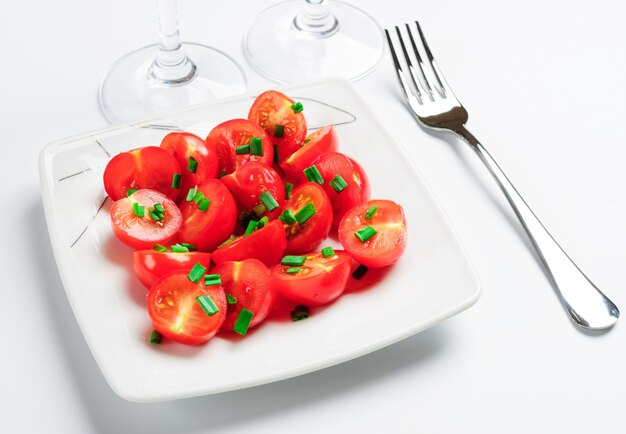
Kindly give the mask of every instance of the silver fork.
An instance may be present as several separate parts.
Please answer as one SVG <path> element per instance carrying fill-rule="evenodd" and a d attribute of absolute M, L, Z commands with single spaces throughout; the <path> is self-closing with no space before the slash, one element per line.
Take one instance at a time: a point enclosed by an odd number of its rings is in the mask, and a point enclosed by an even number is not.
<path fill-rule="evenodd" d="M 409 25 L 405 24 L 411 50 L 417 61 L 415 66 L 410 55 L 399 27 L 394 27 L 408 71 L 407 72 L 399 60 L 389 31 L 385 29 L 386 36 L 399 82 L 407 102 L 420 125 L 428 129 L 452 132 L 466 142 L 474 151 L 489 170 L 502 190 L 526 231 L 538 253 L 550 277 L 558 297 L 574 322 L 587 329 L 604 329 L 613 326 L 619 317 L 619 311 L 615 304 L 602 293 L 583 273 L 561 248 L 541 223 L 491 156 L 481 144 L 465 127 L 468 120 L 468 113 L 454 94 L 446 81 L 433 56 L 417 20 L 415 26 L 421 43 L 419 49 Z M 425 56 L 421 55 L 420 48 Z"/>

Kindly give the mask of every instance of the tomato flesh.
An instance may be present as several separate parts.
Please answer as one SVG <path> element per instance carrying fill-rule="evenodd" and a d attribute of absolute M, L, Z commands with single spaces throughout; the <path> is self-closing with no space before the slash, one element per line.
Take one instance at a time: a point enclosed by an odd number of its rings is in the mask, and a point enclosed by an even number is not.
<path fill-rule="evenodd" d="M 287 246 L 286 251 L 290 253 L 303 253 L 313 251 L 322 241 L 326 239 L 331 229 L 333 218 L 333 211 L 328 197 L 324 190 L 319 184 L 308 182 L 298 186 L 292 191 L 291 196 L 285 207 L 285 213 L 287 209 L 295 217 L 303 208 L 309 204 L 313 205 L 315 209 L 315 214 L 301 225 L 297 222 L 290 224 L 285 223 L 285 228 L 287 235 Z"/>
<path fill-rule="evenodd" d="M 248 328 L 256 326 L 266 318 L 270 310 L 274 296 L 273 290 L 270 284 L 269 269 L 260 261 L 256 259 L 249 259 L 242 261 L 225 261 L 215 267 L 211 272 L 220 275 L 224 292 L 237 300 L 234 304 L 229 304 L 225 321 L 222 330 L 232 331 L 239 315 L 243 308 L 250 310 L 254 314 Z"/>
<path fill-rule="evenodd" d="M 162 193 L 172 200 L 176 200 L 179 194 L 179 189 L 171 187 L 174 174 L 180 173 L 180 166 L 174 157 L 168 152 L 158 147 L 149 146 L 121 153 L 113 157 L 106 166 L 103 176 L 104 188 L 109 197 L 114 201 L 124 198 L 130 189 L 152 189 Z"/>
<path fill-rule="evenodd" d="M 338 140 L 336 132 L 331 124 L 308 135 L 300 148 L 298 149 L 288 157 L 280 161 L 280 166 L 284 171 L 287 176 L 297 178 L 302 176 L 302 171 L 311 165 L 314 160 L 320 155 L 326 152 L 333 152 L 338 150 Z"/>
<path fill-rule="evenodd" d="M 344 217 L 339 226 L 338 233 L 341 244 L 353 257 L 356 261 L 366 266 L 374 268 L 387 266 L 396 262 L 405 250 L 407 241 L 407 232 L 406 219 L 402 207 L 391 200 L 371 200 L 350 210 Z M 354 233 L 368 226 L 373 228 L 377 231 L 372 237 L 364 242 L 360 241 Z M 366 213 L 374 206 L 378 207 L 370 219 L 366 219 Z"/>
<path fill-rule="evenodd" d="M 226 297 L 222 285 L 205 286 L 202 278 L 196 283 L 191 282 L 188 277 L 188 271 L 178 270 L 164 276 L 154 283 L 147 295 L 147 307 L 154 328 L 165 337 L 181 343 L 197 345 L 206 342 L 218 332 L 226 317 L 227 309 Z M 200 296 L 209 296 L 218 308 L 218 312 L 210 316 L 206 313 L 196 299 Z"/>
<path fill-rule="evenodd" d="M 237 214 L 235 201 L 226 187 L 218 180 L 207 180 L 198 185 L 197 189 L 210 203 L 206 211 L 202 211 L 194 200 L 189 201 L 185 199 L 181 204 L 182 224 L 178 233 L 178 241 L 197 245 L 198 250 L 207 251 L 212 251 L 232 234 L 236 221 Z"/>
<path fill-rule="evenodd" d="M 217 264 L 227 261 L 240 261 L 251 258 L 254 258 L 259 260 L 269 267 L 281 261 L 287 245 L 287 240 L 283 224 L 278 220 L 273 220 L 260 229 L 253 232 L 247 236 L 241 236 L 220 247 L 213 252 L 213 261 Z"/>
<path fill-rule="evenodd" d="M 164 244 L 170 244 L 175 240 L 177 232 L 183 223 L 181 213 L 175 203 L 163 194 L 157 191 L 145 189 L 135 191 L 131 196 L 125 197 L 114 202 L 110 209 L 110 218 L 114 234 L 124 243 L 136 249 L 150 249 L 155 243 Z M 149 213 L 156 203 L 160 203 L 164 208 L 163 218 L 159 220 L 154 220 Z M 138 216 L 134 211 L 134 202 L 143 207 L 144 216 Z"/>
<path fill-rule="evenodd" d="M 295 267 L 278 264 L 271 269 L 272 284 L 280 294 L 291 301 L 309 306 L 317 306 L 329 303 L 341 295 L 345 288 L 350 275 L 351 261 L 351 256 L 343 250 L 335 250 L 334 255 L 326 258 L 320 253 L 307 253 L 305 263 L 299 267 L 300 271 L 294 274 L 286 273 L 289 269 Z"/>
<path fill-rule="evenodd" d="M 211 253 L 191 251 L 193 252 L 158 252 L 153 249 L 147 250 L 140 250 L 133 252 L 133 269 L 140 282 L 148 289 L 160 278 L 165 275 L 177 270 L 191 270 L 196 263 L 199 263 L 208 269 L 210 265 Z"/>

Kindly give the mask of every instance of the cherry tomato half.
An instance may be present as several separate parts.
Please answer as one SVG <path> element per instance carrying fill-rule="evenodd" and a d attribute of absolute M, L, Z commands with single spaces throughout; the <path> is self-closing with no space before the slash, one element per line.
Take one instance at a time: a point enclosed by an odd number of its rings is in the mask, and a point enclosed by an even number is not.
<path fill-rule="evenodd" d="M 306 121 L 302 112 L 296 113 L 292 107 L 295 102 L 287 96 L 275 90 L 269 90 L 258 96 L 251 107 L 248 115 L 248 119 L 261 127 L 271 139 L 271 143 L 277 145 L 278 155 L 277 160 L 282 160 L 289 157 L 292 153 L 299 149 L 300 145 L 304 142 L 307 130 Z"/>
<path fill-rule="evenodd" d="M 217 150 L 219 162 L 219 175 L 222 176 L 234 172 L 235 170 L 248 162 L 257 161 L 268 165 L 272 164 L 274 157 L 273 147 L 271 142 L 265 131 L 256 124 L 245 119 L 234 119 L 221 123 L 212 129 L 206 139 L 207 144 Z M 252 149 L 244 150 L 240 149 L 250 144 L 251 138 L 261 138 L 261 155 L 251 153 Z"/>
<path fill-rule="evenodd" d="M 395 263 L 406 248 L 407 238 L 407 230 L 406 221 L 402 207 L 394 202 L 387 200 L 371 200 L 348 211 L 339 225 L 338 233 L 341 244 L 351 254 L 355 260 L 364 265 L 373 268 L 386 266 Z M 368 227 L 373 228 L 376 233 L 365 241 L 361 241 L 355 234 Z M 372 216 L 365 216 L 369 210 Z M 375 207 L 375 212 L 370 211 Z"/>
<path fill-rule="evenodd" d="M 195 190 L 197 199 L 188 201 L 186 197 L 181 204 L 180 208 L 182 215 L 182 224 L 178 233 L 179 241 L 196 245 L 199 250 L 212 251 L 232 234 L 236 221 L 237 214 L 235 201 L 226 187 L 218 180 L 213 179 L 200 183 Z M 208 209 L 202 211 L 202 199 L 209 200 Z M 187 196 L 192 196 L 188 192 Z"/>
<path fill-rule="evenodd" d="M 312 206 L 316 213 L 300 225 L 297 221 L 292 224 L 284 221 L 287 235 L 287 246 L 286 251 L 290 253 L 301 253 L 313 251 L 328 235 L 330 231 L 333 219 L 333 211 L 328 197 L 324 190 L 319 184 L 308 182 L 297 187 L 292 191 L 290 200 L 286 203 L 285 210 L 285 214 L 288 209 L 292 216 L 298 216 Z"/>
<path fill-rule="evenodd" d="M 232 261 L 223 262 L 215 267 L 211 272 L 220 275 L 224 292 L 237 300 L 232 304 L 228 304 L 227 316 L 222 328 L 223 330 L 232 331 L 240 312 L 244 308 L 249 310 L 254 314 L 248 328 L 256 326 L 266 318 L 270 310 L 273 298 L 273 290 L 270 284 L 269 269 L 260 261 L 256 259 L 248 259 L 240 262 Z"/>
<path fill-rule="evenodd" d="M 115 201 L 110 209 L 110 217 L 113 231 L 117 238 L 126 244 L 136 249 L 150 249 L 155 243 L 164 244 L 170 244 L 175 240 L 177 232 L 181 226 L 182 222 L 181 213 L 175 203 L 162 193 L 148 189 L 140 189 L 129 196 Z M 159 203 L 165 211 L 161 213 L 154 205 Z"/>
<path fill-rule="evenodd" d="M 310 166 L 315 159 L 320 155 L 326 152 L 338 151 L 338 140 L 336 132 L 331 124 L 308 135 L 300 148 L 279 163 L 285 174 L 291 177 L 301 177 L 303 170 Z"/>
<path fill-rule="evenodd" d="M 210 265 L 211 253 L 191 251 L 193 252 L 159 252 L 152 249 L 147 250 L 140 250 L 133 252 L 133 267 L 135 274 L 141 283 L 148 289 L 161 277 L 175 270 L 191 270 L 196 263 L 200 263 L 208 269 Z"/>
<path fill-rule="evenodd" d="M 222 285 L 205 286 L 203 278 L 196 283 L 189 281 L 188 271 L 177 270 L 157 280 L 150 290 L 147 295 L 147 302 L 148 312 L 154 328 L 167 338 L 186 344 L 200 344 L 207 341 L 217 333 L 225 320 L 227 311 L 226 297 Z M 196 299 L 201 296 L 209 296 L 218 309 L 217 313 L 209 316 L 203 309 Z"/>
<path fill-rule="evenodd" d="M 181 173 L 179 164 L 171 154 L 163 149 L 153 146 L 149 146 L 121 153 L 112 158 L 106 166 L 103 176 L 104 188 L 109 197 L 114 201 L 127 197 L 128 190 L 135 189 L 151 189 L 161 192 L 171 199 L 176 200 L 179 194 L 179 189 L 172 187 L 173 175 Z"/>
<path fill-rule="evenodd" d="M 298 303 L 310 306 L 317 306 L 325 304 L 339 297 L 345 288 L 350 274 L 351 262 L 351 256 L 343 250 L 335 250 L 333 255 L 326 258 L 320 253 L 310 253 L 306 255 L 306 260 L 302 266 L 287 266 L 278 264 L 271 269 L 272 284 L 279 293 L 286 298 Z M 288 273 L 287 270 L 299 269 L 296 273 Z"/>
<path fill-rule="evenodd" d="M 165 136 L 159 146 L 172 154 L 179 164 L 181 176 L 180 189 L 181 193 L 179 197 L 179 201 L 185 198 L 181 197 L 191 188 L 208 179 L 212 179 L 217 178 L 218 172 L 218 161 L 217 152 L 214 145 L 209 145 L 201 138 L 193 134 L 185 132 L 174 132 Z"/>
<path fill-rule="evenodd" d="M 254 258 L 259 260 L 269 267 L 274 265 L 279 262 L 283 256 L 287 244 L 287 240 L 283 224 L 278 220 L 272 220 L 260 229 L 256 230 L 247 236 L 241 236 L 220 247 L 213 252 L 213 261 L 217 264 L 227 261 L 240 261 L 251 258 Z"/>

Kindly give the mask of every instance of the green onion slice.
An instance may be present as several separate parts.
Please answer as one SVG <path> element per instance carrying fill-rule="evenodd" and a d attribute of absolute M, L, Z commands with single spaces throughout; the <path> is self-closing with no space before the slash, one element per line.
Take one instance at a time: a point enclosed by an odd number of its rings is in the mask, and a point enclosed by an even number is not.
<path fill-rule="evenodd" d="M 251 149 L 250 145 L 243 145 L 241 146 L 237 146 L 236 149 L 236 155 L 249 154 Z"/>
<path fill-rule="evenodd" d="M 195 194 L 192 198 L 196 205 L 199 205 L 202 200 L 202 199 L 206 198 L 205 197 L 201 190 L 197 190 Z"/>
<path fill-rule="evenodd" d="M 365 228 L 358 230 L 360 231 L 355 232 L 355 236 L 362 242 L 365 242 L 371 238 L 377 233 L 375 229 L 374 228 L 370 226 L 366 226 Z"/>
<path fill-rule="evenodd" d="M 153 208 L 157 211 L 162 214 L 166 213 L 166 210 L 162 204 L 157 202 L 158 203 L 153 204 Z"/>
<path fill-rule="evenodd" d="M 259 197 L 259 198 L 268 211 L 272 211 L 277 208 L 278 208 L 279 204 L 269 191 L 264 191 Z"/>
<path fill-rule="evenodd" d="M 189 252 L 189 249 L 187 247 L 180 244 L 175 244 L 171 246 L 171 251 L 175 253 L 185 253 Z"/>
<path fill-rule="evenodd" d="M 365 275 L 369 268 L 362 264 L 360 264 L 354 271 L 352 274 L 352 277 L 357 280 L 359 280 Z"/>
<path fill-rule="evenodd" d="M 212 316 L 219 312 L 219 308 L 211 298 L 209 295 L 204 295 L 202 296 L 196 296 L 196 300 L 208 316 Z"/>
<path fill-rule="evenodd" d="M 194 188 L 189 189 L 186 199 L 186 202 L 191 202 L 195 196 L 198 190 L 197 191 L 197 186 L 193 187 Z"/>
<path fill-rule="evenodd" d="M 378 208 L 376 205 L 374 205 L 366 212 L 365 217 L 366 220 L 371 220 Z"/>
<path fill-rule="evenodd" d="M 305 263 L 306 259 L 306 256 L 285 255 L 281 260 L 281 264 L 285 266 L 301 266 Z"/>
<path fill-rule="evenodd" d="M 281 160 L 279 160 L 278 147 L 277 145 L 273 145 L 273 160 L 276 164 L 277 163 Z"/>
<path fill-rule="evenodd" d="M 126 193 L 127 197 L 128 197 L 132 195 L 132 194 L 138 190 L 137 188 L 133 188 L 128 190 L 127 191 Z"/>
<path fill-rule="evenodd" d="M 162 341 L 162 337 L 161 333 L 156 330 L 154 330 L 151 332 L 150 339 L 150 343 L 153 344 L 160 344 Z"/>
<path fill-rule="evenodd" d="M 304 173 L 308 180 L 319 184 L 322 185 L 324 184 L 324 180 L 321 174 L 315 165 L 313 165 L 303 170 Z"/>
<path fill-rule="evenodd" d="M 202 276 L 207 270 L 208 269 L 198 262 L 195 263 L 193 267 L 188 274 L 188 278 L 191 282 L 196 283 L 199 281 Z"/>
<path fill-rule="evenodd" d="M 245 237 L 251 234 L 255 229 L 258 223 L 258 222 L 254 220 L 250 220 L 246 229 L 243 236 Z"/>
<path fill-rule="evenodd" d="M 269 217 L 267 216 L 262 217 L 257 223 L 256 228 L 256 230 L 263 228 L 269 221 Z"/>
<path fill-rule="evenodd" d="M 289 209 L 286 209 L 283 214 L 278 217 L 282 222 L 289 225 L 293 225 L 297 221 Z"/>
<path fill-rule="evenodd" d="M 303 305 L 297 305 L 291 313 L 291 317 L 292 321 L 297 321 L 308 318 L 309 316 L 309 310 L 307 306 Z"/>
<path fill-rule="evenodd" d="M 262 139 L 258 137 L 252 137 L 250 140 L 250 154 L 252 155 L 263 156 Z"/>
<path fill-rule="evenodd" d="M 180 243 L 181 246 L 186 247 L 189 251 L 193 251 L 197 250 L 197 246 L 195 244 L 187 243 Z"/>
<path fill-rule="evenodd" d="M 285 184 L 285 196 L 288 201 L 291 197 L 291 193 L 293 188 L 293 184 L 288 182 L 286 183 Z"/>
<path fill-rule="evenodd" d="M 153 220 L 156 221 L 162 220 L 164 218 L 163 214 L 156 210 L 152 209 L 150 209 L 149 212 L 150 215 Z"/>
<path fill-rule="evenodd" d="M 193 157 L 189 157 L 188 162 L 188 171 L 192 173 L 196 173 L 198 165 L 198 162 Z"/>
<path fill-rule="evenodd" d="M 140 217 L 144 217 L 145 213 L 145 207 L 136 202 L 134 202 L 133 205 L 133 212 L 136 216 Z"/>
<path fill-rule="evenodd" d="M 157 243 L 153 245 L 153 250 L 158 251 L 156 252 L 162 253 L 167 251 L 167 247 L 163 245 Z"/>
<path fill-rule="evenodd" d="M 267 210 L 265 205 L 262 203 L 261 203 L 257 205 L 252 209 L 254 213 L 258 216 L 262 215 L 266 210 Z"/>
<path fill-rule="evenodd" d="M 316 214 L 316 210 L 313 204 L 309 202 L 295 214 L 295 217 L 299 225 L 303 225 L 306 221 Z"/>
<path fill-rule="evenodd" d="M 245 335 L 246 334 L 254 314 L 249 309 L 243 308 L 240 312 L 238 317 L 233 328 L 235 332 L 241 335 Z"/>
<path fill-rule="evenodd" d="M 228 293 L 226 295 L 227 300 L 227 304 L 232 305 L 237 303 L 237 298 Z"/>
<path fill-rule="evenodd" d="M 204 197 L 199 201 L 198 205 L 198 209 L 201 211 L 206 212 L 208 209 L 211 202 L 210 200 Z"/>
<path fill-rule="evenodd" d="M 344 178 L 339 174 L 337 174 L 330 182 L 329 180 L 329 185 L 338 193 L 339 193 L 349 186 L 348 185 Z"/>
<path fill-rule="evenodd" d="M 181 188 L 180 187 L 182 176 L 181 174 L 177 173 L 176 172 L 173 176 L 172 183 L 172 188 L 177 189 Z"/>
<path fill-rule="evenodd" d="M 282 138 L 284 135 L 284 126 L 279 124 L 275 124 L 273 132 L 273 136 L 277 138 Z"/>
<path fill-rule="evenodd" d="M 290 106 L 295 114 L 299 113 L 303 111 L 303 106 L 301 102 L 296 102 Z"/>
<path fill-rule="evenodd" d="M 334 255 L 335 253 L 333 248 L 329 246 L 324 248 L 321 251 L 323 257 L 327 258 Z"/>
<path fill-rule="evenodd" d="M 290 267 L 285 270 L 286 275 L 287 274 L 295 274 L 299 273 L 302 269 L 301 267 Z"/>
<path fill-rule="evenodd" d="M 204 276 L 204 280 L 205 286 L 209 286 L 220 285 L 222 284 L 221 278 L 219 274 L 208 274 Z"/>

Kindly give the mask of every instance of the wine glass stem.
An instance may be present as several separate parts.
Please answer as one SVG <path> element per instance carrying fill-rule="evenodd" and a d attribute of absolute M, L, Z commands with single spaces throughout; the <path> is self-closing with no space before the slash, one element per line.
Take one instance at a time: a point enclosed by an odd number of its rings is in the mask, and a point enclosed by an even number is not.
<path fill-rule="evenodd" d="M 153 85 L 174 86 L 185 84 L 194 78 L 196 73 L 196 66 L 187 56 L 182 47 L 178 25 L 177 0 L 157 0 L 158 5 L 159 25 L 159 36 L 158 51 L 155 59 L 148 71 L 149 82 Z"/>
<path fill-rule="evenodd" d="M 293 26 L 296 31 L 305 36 L 317 38 L 325 38 L 333 35 L 339 28 L 339 22 L 331 12 L 328 6 L 328 0 L 304 0 L 304 6 L 293 20 Z"/>

